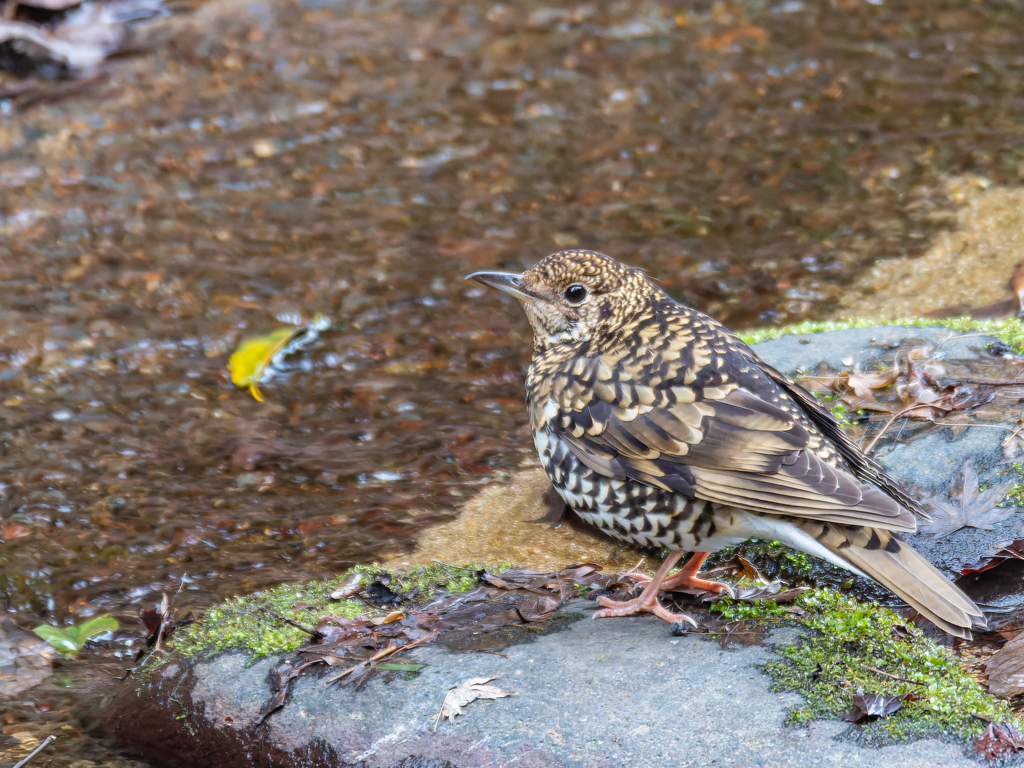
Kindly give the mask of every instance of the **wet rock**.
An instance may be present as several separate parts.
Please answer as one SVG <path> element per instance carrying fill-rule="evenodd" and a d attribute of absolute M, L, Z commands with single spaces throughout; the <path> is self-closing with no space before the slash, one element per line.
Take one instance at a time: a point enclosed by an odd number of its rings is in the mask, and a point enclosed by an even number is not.
<path fill-rule="evenodd" d="M 1013 187 L 989 189 L 989 180 L 978 177 L 947 179 L 950 201 L 961 206 L 957 212 L 948 214 L 956 223 L 956 229 L 939 235 L 926 254 L 917 259 L 894 259 L 881 261 L 863 274 L 840 298 L 840 317 L 897 317 L 970 315 L 974 317 L 1009 316 L 1017 312 L 1017 301 L 1007 284 L 1020 261 L 1024 234 L 1019 213 L 1024 202 L 1024 189 Z"/>
<path fill-rule="evenodd" d="M 656 618 L 589 621 L 590 602 L 569 606 L 580 619 L 565 630 L 507 650 L 507 657 L 487 654 L 451 654 L 433 646 L 417 651 L 417 662 L 428 664 L 413 680 L 373 681 L 360 691 L 339 690 L 311 677 L 297 679 L 286 705 L 258 727 L 253 724 L 272 692 L 267 678 L 275 659 L 255 662 L 237 653 L 190 665 L 173 664 L 122 691 L 107 710 L 108 727 L 121 738 L 167 764 L 229 768 L 273 766 L 361 766 L 375 768 L 398 766 L 572 766 L 753 764 L 767 766 L 835 761 L 845 766 L 973 765 L 956 745 L 933 740 L 873 749 L 835 738 L 854 727 L 840 722 L 818 723 L 806 728 L 784 728 L 787 712 L 797 696 L 772 692 L 770 680 L 754 667 L 772 656 L 768 648 L 746 647 L 734 652 L 693 637 L 674 638 Z M 493 683 L 516 693 L 504 699 L 473 702 L 453 724 L 435 721 L 447 691 L 470 677 L 494 677 Z"/>

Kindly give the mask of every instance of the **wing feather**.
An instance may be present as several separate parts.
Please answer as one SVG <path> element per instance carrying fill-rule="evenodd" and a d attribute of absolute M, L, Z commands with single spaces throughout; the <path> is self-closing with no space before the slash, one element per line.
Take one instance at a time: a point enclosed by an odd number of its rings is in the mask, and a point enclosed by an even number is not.
<path fill-rule="evenodd" d="M 582 463 L 604 476 L 631 479 L 694 497 L 764 513 L 796 516 L 850 525 L 867 525 L 891 530 L 912 531 L 917 527 L 913 515 L 886 490 L 878 490 L 844 469 L 833 467 L 808 448 L 810 434 L 797 417 L 751 392 L 737 386 L 706 388 L 717 400 L 699 396 L 692 402 L 680 401 L 674 393 L 680 382 L 666 376 L 658 387 L 643 387 L 643 403 L 621 399 L 624 393 L 642 393 L 629 381 L 592 390 L 589 402 L 578 409 L 563 409 L 548 424 Z"/>

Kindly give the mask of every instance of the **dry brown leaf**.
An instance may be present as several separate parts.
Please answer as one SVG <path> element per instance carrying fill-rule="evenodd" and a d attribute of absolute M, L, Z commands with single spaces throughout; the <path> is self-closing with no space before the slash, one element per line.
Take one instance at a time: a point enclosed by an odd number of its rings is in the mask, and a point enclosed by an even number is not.
<path fill-rule="evenodd" d="M 1013 725 L 1006 725 L 990 722 L 984 733 L 975 740 L 974 745 L 978 755 L 989 760 L 1000 759 L 1024 750 L 1024 735 Z"/>
<path fill-rule="evenodd" d="M 995 653 L 988 661 L 986 665 L 986 671 L 989 676 L 989 691 L 997 696 L 1004 697 L 1015 696 L 1024 692 L 1024 634 L 1018 634 Z"/>
<path fill-rule="evenodd" d="M 444 700 L 440 711 L 435 719 L 435 732 L 440 719 L 447 717 L 450 723 L 454 723 L 455 717 L 464 713 L 463 707 L 478 699 L 495 699 L 509 696 L 515 693 L 486 684 L 497 678 L 496 676 L 471 678 L 449 691 Z"/>
<path fill-rule="evenodd" d="M 885 388 L 891 385 L 896 379 L 897 373 L 894 366 L 883 370 L 862 372 L 852 372 L 848 375 L 847 384 L 858 398 L 873 399 L 872 390 Z"/>
<path fill-rule="evenodd" d="M 399 621 L 405 618 L 405 613 L 400 610 L 396 610 L 383 617 L 370 618 L 370 622 L 377 626 L 385 625 L 397 621 Z"/>

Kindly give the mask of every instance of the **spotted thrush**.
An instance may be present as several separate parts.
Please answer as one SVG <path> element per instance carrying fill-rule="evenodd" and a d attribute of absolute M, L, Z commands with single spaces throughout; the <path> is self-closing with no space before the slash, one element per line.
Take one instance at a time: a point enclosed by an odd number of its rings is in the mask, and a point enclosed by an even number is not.
<path fill-rule="evenodd" d="M 697 576 L 708 554 L 752 537 L 778 541 L 881 583 L 945 631 L 964 638 L 985 620 L 975 604 L 896 534 L 915 531 L 919 505 L 874 461 L 862 453 L 827 410 L 794 381 L 760 359 L 750 347 L 712 318 L 676 302 L 640 271 L 596 252 L 573 250 L 551 254 L 524 273 L 478 272 L 468 276 L 511 295 L 522 304 L 534 332 L 534 352 L 526 383 L 529 416 L 539 457 L 557 492 L 581 518 L 619 539 L 641 545 L 667 548 L 671 552 L 637 599 L 620 602 L 604 597 L 596 617 L 651 612 L 672 623 L 693 618 L 666 610 L 658 601 L 658 590 L 694 587 L 718 592 L 729 591 L 729 586 Z M 695 553 L 679 572 L 667 575 L 685 552 Z"/>

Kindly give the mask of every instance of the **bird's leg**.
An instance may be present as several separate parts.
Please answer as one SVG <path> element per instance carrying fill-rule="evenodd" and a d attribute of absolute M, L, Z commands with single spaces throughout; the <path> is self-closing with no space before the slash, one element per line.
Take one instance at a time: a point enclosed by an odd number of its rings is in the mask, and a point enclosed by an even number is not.
<path fill-rule="evenodd" d="M 632 615 L 643 612 L 649 612 L 670 623 L 676 623 L 685 621 L 697 626 L 696 621 L 686 613 L 674 614 L 664 608 L 657 599 L 660 588 L 668 573 L 682 555 L 683 551 L 673 551 L 668 555 L 656 574 L 645 587 L 640 596 L 634 599 L 626 601 L 618 601 L 605 597 L 601 597 L 597 600 L 603 608 L 594 613 L 593 618 L 615 617 Z"/>
<path fill-rule="evenodd" d="M 695 552 L 682 568 L 675 574 L 664 581 L 661 588 L 668 591 L 672 590 L 695 589 L 709 591 L 717 594 L 725 592 L 734 598 L 735 594 L 731 586 L 722 582 L 698 578 L 697 574 L 709 555 L 705 552 Z"/>
<path fill-rule="evenodd" d="M 697 574 L 710 553 L 700 552 L 695 552 L 679 572 L 665 579 L 662 583 L 660 589 L 666 591 L 693 589 L 713 592 L 717 594 L 724 592 L 728 593 L 730 597 L 735 597 L 732 587 L 722 582 L 707 580 L 698 578 Z M 650 577 L 640 574 L 630 574 L 630 578 L 640 582 L 650 581 Z"/>

